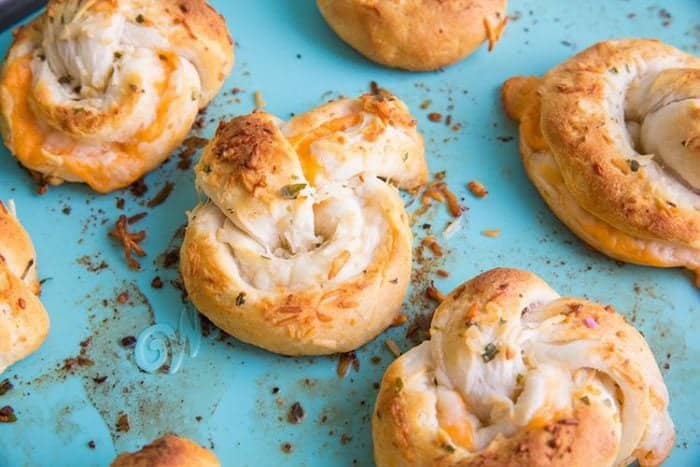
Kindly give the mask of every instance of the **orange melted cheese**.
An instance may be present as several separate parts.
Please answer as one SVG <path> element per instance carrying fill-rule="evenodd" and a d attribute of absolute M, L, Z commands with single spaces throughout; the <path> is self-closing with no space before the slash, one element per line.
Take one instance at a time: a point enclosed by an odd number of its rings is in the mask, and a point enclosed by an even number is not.
<path fill-rule="evenodd" d="M 541 130 L 540 119 L 541 118 L 540 111 L 541 104 L 539 99 L 536 95 L 532 103 L 527 107 L 526 111 L 522 114 L 521 123 L 521 134 L 527 145 L 531 147 L 534 151 L 540 151 L 547 150 L 549 147 Z"/>
<path fill-rule="evenodd" d="M 48 147 L 48 138 L 54 130 L 40 125 L 29 104 L 29 97 L 32 91 L 31 55 L 26 55 L 8 63 L 0 86 L 6 88 L 9 94 L 15 97 L 11 104 L 8 122 L 12 136 L 11 149 L 21 163 L 34 170 L 49 171 L 48 175 L 52 175 L 51 168 L 56 167 L 55 156 L 61 156 L 60 168 L 87 183 L 96 191 L 106 192 L 129 184 L 151 169 L 152 162 L 145 161 L 143 155 L 139 149 L 139 144 L 153 141 L 167 131 L 170 106 L 177 97 L 171 89 L 171 80 L 179 61 L 177 55 L 171 52 L 164 51 L 159 53 L 167 59 L 162 61 L 166 78 L 155 85 L 156 92 L 162 96 L 156 110 L 156 116 L 153 122 L 133 135 L 131 143 L 110 143 L 90 148 L 88 157 L 78 151 L 79 142 L 68 138 L 62 145 L 52 144 Z M 104 165 L 99 155 L 110 153 L 115 157 Z M 114 172 L 112 167 L 118 167 L 120 171 Z"/>
<path fill-rule="evenodd" d="M 38 124 L 29 106 L 28 99 L 19 96 L 29 96 L 31 91 L 32 75 L 30 66 L 31 60 L 31 55 L 26 55 L 8 63 L 3 78 L 2 87 L 6 88 L 9 94 L 16 97 L 11 106 L 12 111 L 9 116 L 10 133 L 12 136 L 10 149 L 15 153 L 20 161 L 31 168 L 41 166 L 44 158 L 42 151 L 46 137 L 45 132 Z"/>
<path fill-rule="evenodd" d="M 440 426 L 450 437 L 453 442 L 462 447 L 471 451 L 475 450 L 474 434 L 471 426 L 466 419 L 467 407 L 462 397 L 456 393 L 452 393 L 450 397 L 442 397 L 438 394 L 437 409 L 437 415 Z"/>
<path fill-rule="evenodd" d="M 540 83 L 539 79 L 532 77 L 527 78 L 514 78 L 513 81 L 514 92 L 510 93 L 505 103 L 507 112 L 512 116 L 519 120 L 521 124 L 521 136 L 529 147 L 536 151 L 548 150 L 548 145 L 542 133 L 540 124 L 541 116 L 541 100 L 537 92 Z"/>
<path fill-rule="evenodd" d="M 166 59 L 160 61 L 165 68 L 166 79 L 154 85 L 156 93 L 163 97 L 159 102 L 156 112 L 155 120 L 148 126 L 143 128 L 133 135 L 131 144 L 117 144 L 124 152 L 139 155 L 138 144 L 154 141 L 166 130 L 165 126 L 167 122 L 170 105 L 175 98 L 172 91 L 169 91 L 171 78 L 176 69 L 176 64 L 179 63 L 179 57 L 174 53 L 167 51 L 160 51 L 158 54 Z"/>
<path fill-rule="evenodd" d="M 561 198 L 570 198 L 567 200 L 550 200 L 545 197 L 552 208 L 561 220 L 580 237 L 593 246 L 608 255 L 621 260 L 634 263 L 653 266 L 677 266 L 668 263 L 662 258 L 643 248 L 643 241 L 627 234 L 589 213 L 579 206 L 570 194 L 566 193 Z M 549 186 L 558 187 L 566 190 L 564 181 L 557 167 L 549 164 L 541 164 L 536 167 L 537 176 L 543 178 Z"/>
<path fill-rule="evenodd" d="M 115 11 L 117 7 L 115 0 L 103 0 L 105 1 L 98 2 L 90 6 L 90 11 L 94 13 L 111 13 Z"/>
<path fill-rule="evenodd" d="M 653 266 L 677 266 L 668 263 L 662 258 L 643 248 L 643 241 L 627 234 L 589 213 L 577 204 L 571 195 L 566 193 L 570 200 L 563 207 L 561 201 L 548 200 L 549 204 L 563 222 L 579 236 L 596 248 L 608 255 L 624 261 Z M 537 93 L 539 80 L 532 78 L 521 78 L 515 85 L 517 90 L 506 102 L 507 111 L 521 122 L 520 135 L 531 152 L 552 152 L 541 130 L 541 100 Z M 550 164 L 541 164 L 536 167 L 537 176 L 544 178 L 549 186 L 558 187 L 566 187 L 565 183 L 557 167 Z"/>
<path fill-rule="evenodd" d="M 313 183 L 317 176 L 325 171 L 311 153 L 311 145 L 315 142 L 321 139 L 326 138 L 335 133 L 344 131 L 361 123 L 363 116 L 359 113 L 354 113 L 331 120 L 315 128 L 308 132 L 299 134 L 290 138 L 289 141 L 297 153 L 305 176 L 308 181 Z"/>

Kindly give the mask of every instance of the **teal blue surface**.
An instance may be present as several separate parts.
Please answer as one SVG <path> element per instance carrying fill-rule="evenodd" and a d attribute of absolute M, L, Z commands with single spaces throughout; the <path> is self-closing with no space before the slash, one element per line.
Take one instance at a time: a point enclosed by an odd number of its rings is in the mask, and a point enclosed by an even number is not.
<path fill-rule="evenodd" d="M 0 151 L 0 199 L 14 198 L 19 214 L 36 244 L 40 274 L 46 280 L 42 297 L 51 317 L 51 333 L 40 350 L 5 372 L 16 388 L 0 398 L 0 405 L 13 405 L 19 419 L 15 424 L 0 424 L 0 466 L 107 466 L 117 452 L 133 449 L 170 430 L 214 448 L 224 466 L 327 465 L 372 465 L 370 416 L 380 377 L 392 358 L 383 343 L 390 336 L 405 350 L 412 344 L 404 338 L 407 325 L 392 329 L 356 352 L 362 366 L 342 379 L 336 375 L 337 357 L 285 359 L 212 332 L 203 338 L 197 356 L 185 355 L 178 373 L 144 374 L 134 363 L 133 351 L 120 346 L 121 337 L 135 335 L 155 323 L 177 327 L 183 307 L 179 291 L 168 282 L 177 278 L 176 269 L 163 267 L 163 255 L 177 243 L 176 232 L 197 200 L 191 172 L 177 169 L 177 156 L 145 179 L 150 191 L 141 199 L 125 191 L 99 197 L 80 185 L 63 185 L 39 197 L 27 175 L 2 147 Z M 508 12 L 515 17 L 492 53 L 482 49 L 461 63 L 440 72 L 419 74 L 388 70 L 368 62 L 339 40 L 326 26 L 310 0 L 220 1 L 211 2 L 224 14 L 237 44 L 235 69 L 207 113 L 208 124 L 195 134 L 210 137 L 218 119 L 252 111 L 255 91 L 260 90 L 269 111 L 285 119 L 339 95 L 355 96 L 367 90 L 371 79 L 399 95 L 411 108 L 425 137 L 431 172 L 447 170 L 447 182 L 469 207 L 462 230 L 443 244 L 450 252 L 433 266 L 451 271 L 451 277 L 434 281 L 445 292 L 481 271 L 498 266 L 522 267 L 538 273 L 562 294 L 584 296 L 615 305 L 643 331 L 659 361 L 670 391 L 672 416 L 677 426 L 677 443 L 667 466 L 700 465 L 700 435 L 698 430 L 700 382 L 700 296 L 688 273 L 618 264 L 584 247 L 548 210 L 523 173 L 517 150 L 516 127 L 503 116 L 499 99 L 500 84 L 511 75 L 538 74 L 600 39 L 629 36 L 656 37 L 696 55 L 700 46 L 700 3 L 696 0 L 652 1 L 512 1 Z M 133 227 L 148 229 L 142 272 L 131 272 L 107 234 L 120 212 L 130 215 L 145 211 L 149 215 Z M 433 306 L 422 298 L 427 281 L 419 279 L 406 300 L 405 315 L 428 314 Z M 420 225 L 428 222 L 439 235 L 449 218 L 441 205 L 422 217 L 414 229 L 418 240 L 426 235 Z M 80 354 L 80 342 L 92 337 L 84 352 L 96 365 L 69 371 L 61 369 L 65 359 Z M 153 209 L 143 206 L 168 181 L 176 184 L 167 202 Z M 476 200 L 466 191 L 466 181 L 480 179 L 491 192 L 486 199 Z M 427 112 L 448 114 L 463 127 L 457 132 L 427 119 Z M 307 413 L 299 425 L 288 424 L 287 413 L 292 403 L 299 401 Z M 130 432 L 117 432 L 115 424 L 121 411 L 130 415 Z M 483 229 L 501 229 L 501 236 L 494 239 L 479 234 Z M 0 36 L 0 50 L 5 51 L 12 37 L 8 31 Z M 157 275 L 166 283 L 161 290 L 149 285 Z M 128 304 L 118 304 L 115 296 L 128 290 Z M 125 211 L 116 209 L 116 198 L 125 198 Z M 429 110 L 419 108 L 426 99 L 433 100 Z M 282 443 L 291 443 L 291 453 L 282 452 Z M 101 385 L 92 378 L 108 376 Z"/>

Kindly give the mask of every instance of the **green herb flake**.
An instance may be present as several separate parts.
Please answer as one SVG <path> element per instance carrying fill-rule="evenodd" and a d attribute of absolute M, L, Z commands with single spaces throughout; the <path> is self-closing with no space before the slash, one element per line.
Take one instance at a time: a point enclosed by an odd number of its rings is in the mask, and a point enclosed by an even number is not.
<path fill-rule="evenodd" d="M 636 172 L 639 170 L 640 166 L 639 162 L 636 160 L 632 159 L 628 159 L 627 162 L 632 172 Z"/>
<path fill-rule="evenodd" d="M 305 183 L 299 183 L 297 184 L 293 184 L 287 185 L 281 188 L 280 193 L 281 196 L 286 199 L 296 199 L 301 191 L 308 185 Z"/>
<path fill-rule="evenodd" d="M 609 69 L 610 72 L 614 74 L 618 74 L 619 72 L 618 68 L 617 67 L 613 67 Z"/>
<path fill-rule="evenodd" d="M 138 14 L 136 17 L 136 22 L 140 24 L 144 23 L 145 19 L 145 18 L 142 14 Z"/>
<path fill-rule="evenodd" d="M 518 385 L 522 385 L 524 382 L 525 378 L 523 374 L 519 373 L 516 377 L 516 384 Z"/>
<path fill-rule="evenodd" d="M 237 295 L 236 299 L 235 304 L 239 307 L 245 304 L 245 292 L 241 292 Z"/>
<path fill-rule="evenodd" d="M 211 173 L 212 170 L 210 165 L 207 164 L 203 166 L 202 171 L 207 174 Z"/>
<path fill-rule="evenodd" d="M 485 363 L 492 361 L 499 352 L 499 350 L 495 344 L 491 343 L 490 343 L 485 346 L 484 351 L 481 355 L 482 359 Z"/>
<path fill-rule="evenodd" d="M 401 392 L 403 390 L 404 386 L 402 379 L 397 377 L 395 380 L 394 385 L 394 391 L 397 393 Z"/>
<path fill-rule="evenodd" d="M 590 400 L 588 396 L 584 396 L 580 398 L 580 401 L 587 405 L 590 405 Z"/>
<path fill-rule="evenodd" d="M 406 153 L 405 152 L 403 156 L 403 160 L 405 163 L 408 159 L 409 153 L 407 152 Z"/>
<path fill-rule="evenodd" d="M 442 449 L 449 453 L 454 453 L 455 451 L 455 447 L 449 444 L 444 444 L 440 447 L 442 447 Z"/>

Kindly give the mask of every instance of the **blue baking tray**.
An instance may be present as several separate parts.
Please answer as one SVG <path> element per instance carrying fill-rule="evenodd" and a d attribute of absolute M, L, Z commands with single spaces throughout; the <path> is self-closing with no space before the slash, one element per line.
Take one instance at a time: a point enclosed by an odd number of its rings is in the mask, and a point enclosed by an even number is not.
<path fill-rule="evenodd" d="M 645 333 L 670 389 L 672 415 L 677 427 L 677 443 L 667 466 L 700 465 L 699 404 L 700 297 L 687 272 L 624 265 L 608 259 L 584 246 L 551 214 L 523 173 L 517 149 L 517 127 L 503 116 L 499 98 L 500 84 L 511 75 L 539 74 L 598 40 L 628 36 L 656 37 L 694 54 L 700 46 L 700 3 L 696 0 L 650 1 L 585 1 L 533 0 L 511 1 L 511 21 L 493 53 L 482 49 L 458 65 L 437 72 L 417 74 L 391 70 L 369 63 L 337 38 L 325 24 L 312 1 L 212 1 L 225 16 L 236 43 L 236 67 L 192 134 L 210 138 L 219 120 L 253 110 L 255 91 L 260 91 L 267 110 L 285 119 L 340 95 L 355 96 L 367 90 L 372 80 L 406 100 L 424 133 L 431 172 L 446 171 L 446 181 L 467 207 L 460 230 L 447 241 L 440 235 L 450 218 L 444 206 L 437 206 L 419 218 L 414 228 L 417 242 L 431 230 L 447 250 L 444 256 L 416 266 L 415 281 L 403 307 L 410 323 L 392 329 L 357 351 L 360 367 L 341 378 L 336 375 L 337 357 L 285 358 L 245 345 L 205 325 L 199 333 L 192 321 L 195 312 L 181 298 L 174 261 L 186 212 L 197 203 L 192 173 L 178 168 L 178 151 L 168 163 L 144 179 L 149 191 L 141 198 L 126 190 L 100 197 L 81 185 L 54 187 L 41 197 L 27 175 L 4 148 L 0 148 L 0 199 L 15 199 L 19 215 L 36 243 L 40 276 L 45 280 L 42 297 L 51 317 L 51 333 L 40 350 L 4 373 L 16 387 L 0 398 L 0 404 L 14 407 L 19 421 L 0 425 L 0 466 L 106 466 L 121 451 L 133 450 L 164 433 L 173 431 L 214 449 L 224 466 L 329 465 L 372 465 L 371 412 L 381 375 L 393 357 L 383 344 L 389 336 L 404 350 L 414 344 L 404 337 L 412 319 L 433 309 L 423 292 L 431 280 L 444 292 L 484 270 L 498 266 L 526 268 L 540 275 L 562 294 L 582 296 L 613 304 Z M 148 231 L 141 272 L 128 270 L 119 248 L 107 237 L 118 215 L 149 214 L 133 227 Z M 126 336 L 141 337 L 143 366 L 158 366 L 158 344 L 164 345 L 166 366 L 152 374 L 138 369 L 135 353 L 119 343 Z M 145 205 L 169 181 L 176 185 L 166 202 L 152 209 Z M 490 192 L 486 199 L 476 200 L 464 186 L 471 179 L 481 180 Z M 295 401 L 305 409 L 302 423 L 289 424 L 286 413 Z M 438 112 L 462 127 L 458 130 L 427 119 L 428 112 Z M 95 365 L 66 368 L 65 361 L 81 354 Z M 116 431 L 119 415 L 128 414 L 129 431 Z M 0 35 L 0 50 L 4 53 L 12 39 L 9 31 Z M 493 239 L 480 234 L 485 229 L 501 229 L 501 235 Z M 439 267 L 451 272 L 449 278 L 439 279 L 432 273 Z M 165 284 L 159 289 L 150 285 L 156 276 Z M 125 209 L 116 208 L 121 197 Z"/>

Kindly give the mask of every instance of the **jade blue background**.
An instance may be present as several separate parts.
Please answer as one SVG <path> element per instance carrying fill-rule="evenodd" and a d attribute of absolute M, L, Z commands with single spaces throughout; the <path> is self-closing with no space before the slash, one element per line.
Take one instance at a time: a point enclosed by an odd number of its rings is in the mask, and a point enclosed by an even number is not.
<path fill-rule="evenodd" d="M 47 279 L 42 297 L 51 317 L 51 334 L 36 354 L 10 368 L 3 376 L 11 379 L 16 388 L 0 398 L 0 405 L 13 405 L 20 421 L 0 426 L 0 466 L 106 466 L 118 452 L 134 449 L 165 432 L 174 431 L 215 449 L 224 466 L 325 465 L 372 465 L 370 416 L 378 381 L 392 357 L 383 344 L 389 335 L 405 350 L 412 345 L 404 339 L 406 326 L 392 329 L 357 352 L 362 367 L 341 380 L 336 374 L 337 359 L 329 357 L 295 359 L 276 356 L 211 332 L 195 358 L 186 357 L 178 374 L 145 374 L 134 365 L 132 352 L 121 347 L 118 340 L 159 322 L 175 327 L 183 307 L 179 292 L 167 282 L 177 277 L 176 270 L 163 268 L 161 260 L 197 198 L 190 172 L 176 169 L 177 157 L 145 179 L 150 191 L 141 199 L 126 191 L 100 196 L 79 185 L 64 185 L 38 197 L 30 180 L 3 147 L 0 151 L 0 199 L 15 199 L 20 216 L 37 245 L 40 276 Z M 630 36 L 656 37 L 696 55 L 700 46 L 700 3 L 696 0 L 650 1 L 510 1 L 509 13 L 513 18 L 493 53 L 483 48 L 463 62 L 439 72 L 418 74 L 389 70 L 366 61 L 330 32 L 310 0 L 219 1 L 212 2 L 226 17 L 237 45 L 235 69 L 207 113 L 208 124 L 195 134 L 210 137 L 219 119 L 253 110 L 253 93 L 259 89 L 270 111 L 285 119 L 341 94 L 351 96 L 364 92 L 372 79 L 404 98 L 420 123 L 432 172 L 447 170 L 447 181 L 468 207 L 462 230 L 443 244 L 450 252 L 432 266 L 450 270 L 450 277 L 435 282 L 445 292 L 479 272 L 497 266 L 521 267 L 537 272 L 562 294 L 584 296 L 615 305 L 644 332 L 662 367 L 671 395 L 671 412 L 677 427 L 677 444 L 667 466 L 700 465 L 699 404 L 700 383 L 699 296 L 687 273 L 617 264 L 586 248 L 550 213 L 524 175 L 517 151 L 516 127 L 503 116 L 498 88 L 508 76 L 540 73 L 600 39 Z M 127 215 L 147 211 L 149 215 L 135 227 L 148 229 L 142 272 L 128 271 L 119 249 L 106 236 L 118 214 L 116 199 L 124 197 Z M 407 298 L 404 314 L 428 313 L 432 306 L 421 298 L 427 281 L 421 279 Z M 65 359 L 79 354 L 81 341 L 92 336 L 85 354 L 97 364 L 69 373 L 60 369 Z M 438 235 L 448 219 L 442 206 L 423 216 L 414 229 L 418 239 L 423 237 L 422 223 L 431 223 Z M 168 201 L 154 210 L 143 206 L 169 180 L 176 186 Z M 427 120 L 427 112 L 448 114 L 463 127 L 457 132 Z M 465 185 L 471 178 L 481 180 L 491 193 L 480 201 L 468 195 Z M 298 400 L 307 412 L 302 424 L 290 425 L 285 418 L 290 405 Z M 121 410 L 130 415 L 131 431 L 117 434 L 115 424 Z M 11 39 L 10 31 L 0 35 L 0 50 L 3 54 Z M 480 235 L 483 229 L 501 229 L 501 236 L 494 239 Z M 149 286 L 156 274 L 167 283 L 160 291 Z M 129 290 L 129 304 L 118 304 L 114 297 Z M 104 261 L 107 266 L 95 273 L 87 269 Z M 93 376 L 109 376 L 104 384 L 94 383 Z M 419 109 L 425 99 L 433 100 L 429 110 Z M 281 444 L 291 443 L 292 453 L 283 453 Z"/>

